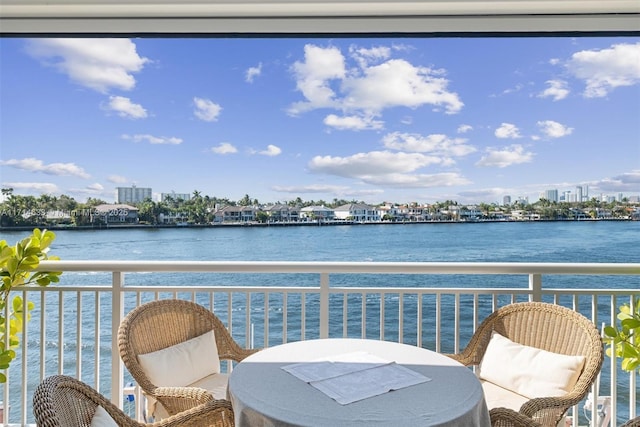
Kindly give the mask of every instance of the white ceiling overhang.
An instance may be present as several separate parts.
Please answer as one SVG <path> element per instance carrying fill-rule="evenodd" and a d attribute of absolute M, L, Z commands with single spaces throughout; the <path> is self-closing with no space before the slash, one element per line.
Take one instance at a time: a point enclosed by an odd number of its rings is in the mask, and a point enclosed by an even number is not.
<path fill-rule="evenodd" d="M 479 33 L 612 32 L 640 32 L 640 0 L 410 0 L 406 1 L 358 0 L 343 1 L 339 0 L 318 1 L 302 0 L 192 0 L 188 1 L 146 0 L 128 1 L 116 0 L 0 0 L 0 31 L 3 35 L 74 33 L 97 34 L 225 34 L 340 34 Z"/>

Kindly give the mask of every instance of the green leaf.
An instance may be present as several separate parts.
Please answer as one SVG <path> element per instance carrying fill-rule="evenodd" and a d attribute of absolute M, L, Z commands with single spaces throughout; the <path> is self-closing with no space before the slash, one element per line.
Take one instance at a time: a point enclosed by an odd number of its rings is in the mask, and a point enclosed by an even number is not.
<path fill-rule="evenodd" d="M 608 337 L 614 338 L 618 336 L 618 332 L 615 327 L 608 325 L 604 327 L 604 334 Z"/>

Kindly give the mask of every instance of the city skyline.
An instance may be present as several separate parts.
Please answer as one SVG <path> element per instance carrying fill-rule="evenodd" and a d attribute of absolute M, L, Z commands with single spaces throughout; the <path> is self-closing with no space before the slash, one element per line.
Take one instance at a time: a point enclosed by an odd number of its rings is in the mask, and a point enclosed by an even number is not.
<path fill-rule="evenodd" d="M 155 201 L 164 193 L 190 193 L 194 192 L 239 201 L 245 194 L 262 202 L 347 199 L 376 204 L 384 201 L 430 203 L 452 199 L 464 204 L 501 202 L 505 196 L 536 201 L 546 190 L 575 191 L 577 186 L 588 186 L 590 196 L 634 197 L 640 195 L 640 45 L 639 37 L 395 38 L 154 39 L 0 39 L 1 128 L 0 184 L 24 195 L 67 194 L 82 202 L 90 197 L 113 201 L 117 187 L 152 187 Z"/>

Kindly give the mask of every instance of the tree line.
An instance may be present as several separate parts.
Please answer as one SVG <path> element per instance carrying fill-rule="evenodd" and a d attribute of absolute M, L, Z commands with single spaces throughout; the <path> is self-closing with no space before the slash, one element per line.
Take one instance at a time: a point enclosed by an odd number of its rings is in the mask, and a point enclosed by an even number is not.
<path fill-rule="evenodd" d="M 13 194 L 13 188 L 2 188 L 3 201 L 0 205 L 0 227 L 54 225 L 64 221 L 76 226 L 91 225 L 94 220 L 92 214 L 97 206 L 108 203 L 102 199 L 89 197 L 84 204 L 65 194 L 59 196 L 44 194 L 37 196 Z M 212 222 L 216 209 L 228 206 L 261 206 L 259 200 L 246 195 L 237 201 L 205 195 L 195 189 L 188 200 L 168 196 L 162 201 L 154 201 L 148 198 L 139 203 L 133 204 L 138 210 L 138 219 L 144 223 L 155 224 L 162 213 L 166 215 L 175 214 L 185 222 L 196 224 L 207 224 Z M 578 210 L 587 217 L 598 218 L 598 210 L 607 210 L 613 218 L 627 218 L 635 211 L 626 198 L 619 202 L 603 202 L 596 199 L 580 202 L 554 202 L 543 198 L 534 203 L 526 204 L 516 202 L 510 205 L 503 205 L 482 203 L 473 206 L 480 211 L 482 219 L 492 219 L 502 214 L 510 214 L 515 210 L 519 210 L 528 215 L 536 214 L 542 219 L 571 219 Z M 304 200 L 299 197 L 286 202 L 276 202 L 276 204 L 300 208 L 308 206 L 324 206 L 334 208 L 351 203 L 365 203 L 357 200 L 334 199 L 330 201 L 320 200 Z M 458 211 L 458 216 L 471 208 L 451 199 L 426 205 L 426 210 L 431 214 L 445 212 Z M 257 220 L 266 220 L 266 213 L 258 211 Z M 418 203 L 409 203 L 410 206 L 418 206 Z M 386 204 L 381 202 L 378 206 Z"/>

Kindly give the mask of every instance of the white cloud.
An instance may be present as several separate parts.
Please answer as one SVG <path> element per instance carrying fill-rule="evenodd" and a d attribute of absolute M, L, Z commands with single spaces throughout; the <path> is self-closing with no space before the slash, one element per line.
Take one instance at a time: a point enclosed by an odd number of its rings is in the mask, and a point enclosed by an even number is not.
<path fill-rule="evenodd" d="M 602 191 L 609 192 L 633 192 L 637 194 L 638 190 L 640 187 L 640 169 L 637 169 L 630 172 L 609 178 L 603 179 L 597 182 L 590 183 L 590 187 L 596 187 Z"/>
<path fill-rule="evenodd" d="M 296 195 L 309 193 L 318 194 L 326 193 L 327 194 L 331 194 L 340 197 L 357 197 L 378 195 L 384 193 L 384 190 L 380 189 L 356 189 L 347 186 L 323 185 L 314 184 L 312 185 L 288 186 L 273 186 L 272 190 L 279 192 L 296 194 Z"/>
<path fill-rule="evenodd" d="M 158 145 L 179 145 L 184 141 L 180 138 L 174 137 L 165 137 L 163 136 L 159 137 L 147 134 L 143 134 L 129 135 L 125 134 L 121 137 L 126 140 L 131 140 L 137 143 L 140 142 L 146 141 L 151 144 Z"/>
<path fill-rule="evenodd" d="M 457 173 L 449 172 L 451 173 L 427 174 L 410 174 L 396 173 L 377 176 L 366 177 L 362 180 L 369 184 L 391 187 L 402 188 L 421 188 L 444 187 L 466 185 L 472 182 Z"/>
<path fill-rule="evenodd" d="M 327 48 L 323 48 L 309 44 L 304 47 L 305 54 L 305 58 L 304 62 L 295 62 L 292 67 L 293 72 L 297 82 L 297 88 L 308 101 L 295 103 L 288 112 L 295 115 L 316 108 L 337 107 L 339 103 L 334 99 L 335 95 L 329 84 L 331 80 L 344 78 L 346 74 L 345 62 L 342 54 L 338 48 L 333 47 Z"/>
<path fill-rule="evenodd" d="M 210 122 L 217 121 L 219 115 L 222 109 L 220 105 L 216 104 L 210 100 L 196 97 L 195 96 L 193 100 L 196 107 L 194 111 L 195 116 L 200 119 L 204 121 Z"/>
<path fill-rule="evenodd" d="M 473 128 L 471 125 L 463 124 L 457 128 L 457 133 L 466 133 L 474 129 Z"/>
<path fill-rule="evenodd" d="M 437 164 L 441 163 L 441 159 L 433 156 L 428 156 L 418 153 L 395 153 L 388 151 L 375 151 L 366 153 L 358 153 L 349 157 L 317 156 L 312 159 L 309 164 L 310 171 L 324 173 L 345 177 L 362 179 L 366 177 L 378 175 L 384 175 L 392 173 L 406 173 L 433 164 Z"/>
<path fill-rule="evenodd" d="M 262 63 L 259 63 L 258 66 L 248 68 L 245 74 L 245 80 L 249 83 L 253 83 L 254 79 L 259 76 L 261 75 L 262 67 Z"/>
<path fill-rule="evenodd" d="M 575 77 L 584 81 L 586 86 L 583 95 L 588 98 L 604 97 L 617 87 L 631 86 L 640 83 L 640 43 L 635 44 L 616 44 L 607 49 L 582 51 L 574 53 L 571 58 L 566 64 L 568 71 Z"/>
<path fill-rule="evenodd" d="M 426 104 L 432 105 L 438 108 L 444 108 L 445 112 L 451 114 L 459 112 L 464 105 L 460 100 L 457 94 L 447 90 L 448 82 L 445 78 L 440 77 L 441 71 L 423 67 L 417 67 L 402 59 L 393 59 L 381 64 L 363 69 L 361 75 L 346 78 L 342 83 L 341 87 L 345 94 L 341 104 L 343 108 L 350 110 L 362 110 L 376 114 L 387 108 L 399 107 L 417 108 Z"/>
<path fill-rule="evenodd" d="M 303 62 L 296 62 L 292 68 L 297 85 L 305 100 L 292 104 L 288 113 L 295 115 L 315 109 L 324 108 L 332 108 L 351 115 L 379 116 L 385 108 L 399 107 L 416 108 L 426 105 L 431 105 L 436 109 L 451 114 L 459 112 L 463 105 L 457 94 L 447 89 L 449 81 L 443 77 L 444 71 L 414 65 L 402 59 L 387 59 L 389 51 L 382 48 L 368 49 L 360 49 L 352 48 L 351 52 L 359 58 L 358 66 L 347 70 L 345 58 L 340 50 L 334 47 L 324 48 L 309 44 L 305 48 L 305 58 Z M 372 59 L 385 61 L 369 66 Z"/>
<path fill-rule="evenodd" d="M 450 138 L 442 134 L 434 134 L 426 136 L 398 132 L 394 132 L 384 136 L 382 141 L 385 147 L 394 150 L 427 153 L 448 157 L 460 157 L 475 152 L 476 148 L 466 144 L 467 140 L 463 138 Z"/>
<path fill-rule="evenodd" d="M 261 151 L 257 154 L 259 154 L 272 157 L 274 156 L 278 156 L 283 151 L 278 147 L 274 145 L 270 144 L 269 143 L 266 150 Z"/>
<path fill-rule="evenodd" d="M 516 164 L 527 163 L 533 159 L 534 154 L 531 152 L 525 152 L 524 147 L 518 144 L 516 144 L 500 149 L 496 149 L 488 148 L 485 155 L 476 163 L 477 166 L 494 167 L 502 168 Z"/>
<path fill-rule="evenodd" d="M 557 122 L 550 120 L 544 121 L 538 121 L 537 124 L 541 131 L 544 135 L 550 138 L 558 138 L 563 137 L 569 135 L 573 132 L 573 128 L 568 127 Z"/>
<path fill-rule="evenodd" d="M 100 192 L 104 191 L 104 186 L 103 186 L 99 183 L 95 183 L 87 186 L 86 188 L 91 191 Z"/>
<path fill-rule="evenodd" d="M 5 161 L 0 161 L 0 165 L 9 166 L 18 169 L 34 172 L 41 172 L 49 175 L 64 176 L 74 176 L 85 179 L 90 178 L 90 175 L 84 171 L 84 169 L 72 163 L 54 163 L 46 164 L 41 160 L 34 158 L 26 158 L 22 159 L 13 159 Z"/>
<path fill-rule="evenodd" d="M 374 117 L 352 116 L 344 116 L 340 117 L 331 113 L 330 115 L 326 116 L 324 120 L 324 124 L 333 128 L 340 130 L 352 130 L 356 131 L 365 130 L 378 130 L 384 127 L 384 121 L 374 120 Z"/>
<path fill-rule="evenodd" d="M 222 142 L 224 143 L 221 143 L 217 146 L 211 148 L 211 151 L 217 154 L 221 154 L 221 155 L 237 153 L 237 148 L 231 144 L 227 142 Z"/>
<path fill-rule="evenodd" d="M 148 115 L 146 109 L 139 104 L 132 103 L 130 99 L 125 97 L 119 96 L 110 96 L 108 104 L 105 108 L 109 110 L 114 111 L 121 117 L 136 119 L 146 118 Z"/>
<path fill-rule="evenodd" d="M 334 193 L 346 191 L 351 187 L 344 186 L 326 185 L 312 184 L 314 185 L 283 186 L 273 186 L 272 188 L 274 191 L 297 194 L 298 193 Z"/>
<path fill-rule="evenodd" d="M 106 179 L 110 182 L 120 184 L 125 183 L 128 181 L 125 177 L 117 175 L 111 175 Z"/>
<path fill-rule="evenodd" d="M 369 48 L 359 48 L 355 46 L 351 46 L 349 49 L 351 55 L 358 63 L 361 68 L 365 68 L 369 63 L 374 62 L 379 62 L 389 58 L 391 54 L 391 48 L 385 46 L 381 46 Z"/>
<path fill-rule="evenodd" d="M 502 123 L 500 127 L 495 130 L 495 136 L 499 138 L 506 138 L 515 139 L 521 137 L 519 129 L 513 124 L 507 123 Z"/>
<path fill-rule="evenodd" d="M 550 80 L 546 82 L 548 86 L 546 89 L 537 95 L 538 97 L 543 98 L 551 97 L 554 101 L 558 101 L 566 98 L 570 92 L 567 88 L 567 82 L 560 80 Z"/>
<path fill-rule="evenodd" d="M 43 194 L 47 194 L 60 193 L 59 189 L 56 185 L 51 183 L 33 182 L 3 182 L 1 186 L 12 188 L 15 190 L 23 190 L 29 192 L 34 192 Z"/>
<path fill-rule="evenodd" d="M 100 38 L 96 39 L 76 38 L 36 38 L 29 41 L 27 47 L 28 52 L 34 57 L 41 60 L 44 64 L 52 66 L 66 75 L 74 82 L 102 93 L 108 93 L 111 89 L 130 90 L 134 88 L 136 83 L 133 73 L 139 72 L 149 60 L 138 55 L 135 44 L 130 39 L 116 38 Z"/>

